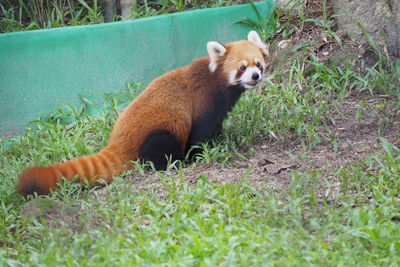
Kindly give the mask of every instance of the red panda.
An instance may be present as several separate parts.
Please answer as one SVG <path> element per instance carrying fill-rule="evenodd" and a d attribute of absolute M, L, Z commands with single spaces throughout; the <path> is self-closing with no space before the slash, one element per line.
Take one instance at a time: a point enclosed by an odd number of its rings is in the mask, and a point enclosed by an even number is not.
<path fill-rule="evenodd" d="M 42 194 L 47 194 L 56 187 L 62 177 L 72 180 L 77 177 L 78 181 L 83 182 L 85 178 L 93 185 L 99 184 L 100 178 L 109 184 L 114 177 L 133 167 L 129 162 L 139 159 L 143 161 L 151 161 L 157 170 L 166 169 L 168 163 L 168 159 L 177 160 L 183 159 L 185 154 L 195 145 L 206 141 L 218 135 L 221 130 L 223 120 L 244 91 L 255 87 L 260 81 L 267 68 L 265 61 L 268 52 L 266 46 L 255 31 L 250 31 L 246 39 L 222 45 L 213 41 L 207 43 L 208 56 L 194 60 L 190 65 L 176 69 L 157 78 L 120 114 L 110 136 L 108 145 L 96 154 L 77 158 L 65 162 L 47 166 L 36 166 L 25 170 L 20 176 L 16 187 L 18 192 L 24 196 L 35 193 Z"/>

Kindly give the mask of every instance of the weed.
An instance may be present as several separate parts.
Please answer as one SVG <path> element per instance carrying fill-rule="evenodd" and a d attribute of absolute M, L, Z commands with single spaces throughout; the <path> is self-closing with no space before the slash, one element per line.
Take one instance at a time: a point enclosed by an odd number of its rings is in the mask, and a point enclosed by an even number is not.
<path fill-rule="evenodd" d="M 363 91 L 368 89 L 370 93 L 374 92 L 375 93 L 383 94 L 396 97 L 400 96 L 400 60 L 394 60 L 396 61 L 386 63 L 386 66 L 378 62 L 375 66 L 367 69 L 367 74 L 363 77 L 359 77 L 359 79 L 362 83 L 358 90 Z"/>
<path fill-rule="evenodd" d="M 340 47 L 342 47 L 342 42 L 339 36 L 332 30 L 333 26 L 333 19 L 336 17 L 341 16 L 340 14 L 336 14 L 328 16 L 327 5 L 327 0 L 322 0 L 322 19 L 311 18 L 305 19 L 305 22 L 312 22 L 316 25 L 322 27 L 324 31 L 327 35 L 332 37 L 336 40 Z"/>
<path fill-rule="evenodd" d="M 260 10 L 251 2 L 251 6 L 256 16 L 256 20 L 251 19 L 247 18 L 242 19 L 236 22 L 237 23 L 249 26 L 253 28 L 259 32 L 262 40 L 267 41 L 271 40 L 275 35 L 279 34 L 285 39 L 290 37 L 297 29 L 292 26 L 291 20 L 294 15 L 296 11 L 301 5 L 301 1 L 289 0 L 282 8 L 275 5 L 272 7 L 265 19 Z M 286 16 L 288 19 L 284 21 L 281 21 L 282 16 L 288 9 Z"/>

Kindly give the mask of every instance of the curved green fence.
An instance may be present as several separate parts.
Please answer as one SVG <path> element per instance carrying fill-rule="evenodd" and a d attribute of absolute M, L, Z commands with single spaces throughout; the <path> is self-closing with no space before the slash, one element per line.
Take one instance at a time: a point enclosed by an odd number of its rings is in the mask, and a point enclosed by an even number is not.
<path fill-rule="evenodd" d="M 61 28 L 4 34 L 0 34 L 0 136 L 6 138 L 21 134 L 30 121 L 37 119 L 40 114 L 51 111 L 65 104 L 78 106 L 80 102 L 79 94 L 90 98 L 103 92 L 125 89 L 127 81 L 133 81 L 145 84 L 164 72 L 190 63 L 192 59 L 206 54 L 206 43 L 211 40 L 223 43 L 245 38 L 250 28 L 234 23 L 243 18 L 257 19 L 250 5 L 235 6 L 191 11 L 141 19 L 104 24 Z M 257 2 L 256 7 L 266 16 L 273 5 L 273 1 Z"/>

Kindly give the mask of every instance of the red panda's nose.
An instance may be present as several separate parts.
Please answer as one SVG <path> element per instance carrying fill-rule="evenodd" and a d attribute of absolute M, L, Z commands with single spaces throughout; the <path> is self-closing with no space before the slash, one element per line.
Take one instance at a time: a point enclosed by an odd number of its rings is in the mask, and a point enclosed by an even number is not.
<path fill-rule="evenodd" d="M 252 79 L 255 80 L 255 81 L 259 79 L 259 74 L 256 72 L 255 71 L 252 75 Z"/>

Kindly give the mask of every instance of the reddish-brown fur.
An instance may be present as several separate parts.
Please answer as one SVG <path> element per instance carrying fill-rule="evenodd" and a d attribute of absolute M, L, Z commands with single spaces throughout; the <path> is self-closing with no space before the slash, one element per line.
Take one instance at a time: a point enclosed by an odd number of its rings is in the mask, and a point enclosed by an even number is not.
<path fill-rule="evenodd" d="M 176 136 L 183 152 L 186 148 L 187 141 L 190 133 L 193 121 L 206 111 L 213 95 L 227 84 L 230 70 L 238 68 L 240 60 L 246 60 L 252 64 L 255 57 L 260 59 L 264 56 L 259 48 L 248 41 L 239 41 L 225 45 L 227 52 L 218 62 L 218 69 L 213 73 L 208 69 L 209 56 L 195 60 L 189 65 L 167 73 L 154 80 L 120 115 L 111 134 L 108 145 L 97 154 L 76 158 L 66 162 L 44 167 L 35 166 L 26 170 L 21 174 L 17 187 L 18 192 L 25 196 L 34 192 L 41 194 L 48 194 L 51 190 L 55 189 L 62 176 L 68 179 L 77 178 L 80 183 L 86 178 L 91 184 L 97 184 L 100 178 L 110 183 L 114 177 L 133 167 L 127 162 L 139 159 L 139 150 L 146 137 L 155 130 L 168 130 Z"/>

